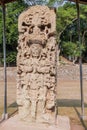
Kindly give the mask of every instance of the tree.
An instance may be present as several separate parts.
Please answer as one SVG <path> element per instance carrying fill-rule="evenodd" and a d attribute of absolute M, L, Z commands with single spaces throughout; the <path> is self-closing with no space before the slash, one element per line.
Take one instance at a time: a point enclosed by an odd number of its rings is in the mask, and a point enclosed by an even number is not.
<path fill-rule="evenodd" d="M 13 57 L 14 57 L 14 53 L 16 55 L 15 51 L 16 52 L 18 51 L 16 51 L 18 36 L 18 18 L 19 14 L 28 6 L 21 0 L 19 0 L 19 1 L 7 4 L 6 7 L 6 43 L 7 57 L 9 57 L 7 61 L 11 63 L 9 60 L 11 55 L 12 58 L 12 54 L 13 54 Z M 0 6 L 0 50 L 2 54 L 3 52 L 2 53 L 3 48 L 2 33 L 3 29 L 2 31 L 3 27 L 2 29 L 3 26 L 2 21 L 3 23 L 2 18 L 2 10 Z M 17 58 L 13 58 L 13 61 L 14 62 L 16 63 L 16 59 Z M 12 52 L 13 52 L 13 53 L 9 53 Z"/>
<path fill-rule="evenodd" d="M 65 53 L 66 56 L 68 52 L 65 51 L 64 52 L 65 47 L 66 44 L 67 48 L 67 51 L 71 51 L 70 50 L 71 47 L 73 52 L 74 52 L 74 50 L 75 45 L 73 44 L 71 45 L 72 44 L 68 44 L 71 42 L 76 44 L 77 47 L 78 45 L 79 46 L 79 50 L 80 50 L 80 45 L 81 43 L 79 43 L 79 45 L 78 44 L 78 37 L 77 22 L 77 13 L 75 4 L 66 3 L 64 6 L 59 8 L 57 12 L 58 17 L 57 18 L 57 28 L 58 38 L 60 42 L 61 54 L 65 55 L 63 54 Z M 80 34 L 82 38 L 82 43 L 81 47 L 81 48 L 85 48 L 81 50 L 83 58 L 87 55 L 86 45 L 87 33 L 87 24 L 86 15 L 87 7 L 86 7 L 82 5 L 80 7 L 81 9 L 80 14 L 81 12 L 80 18 L 81 30 L 81 34 Z"/>
<path fill-rule="evenodd" d="M 71 22 L 72 24 L 72 21 L 76 19 L 76 9 L 74 3 L 73 5 L 67 2 L 68 3 L 64 4 L 64 6 L 58 8 L 57 11 L 57 33 L 59 38 L 63 32 L 67 27 Z"/>
<path fill-rule="evenodd" d="M 79 43 L 74 43 L 74 42 L 65 42 L 63 43 L 62 50 L 63 51 L 65 57 L 67 58 L 68 57 L 69 60 L 73 62 L 74 65 L 77 60 L 80 57 L 80 51 L 85 51 L 85 49 L 83 45 L 80 45 L 80 49 L 79 49 Z M 81 50 L 80 50 L 81 49 Z"/>

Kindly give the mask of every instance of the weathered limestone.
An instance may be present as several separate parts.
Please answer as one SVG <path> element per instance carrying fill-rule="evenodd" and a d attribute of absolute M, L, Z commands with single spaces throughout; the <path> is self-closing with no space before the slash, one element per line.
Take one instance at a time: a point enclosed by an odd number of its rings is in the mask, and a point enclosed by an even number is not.
<path fill-rule="evenodd" d="M 18 75 L 17 82 L 17 101 L 19 108 L 19 114 L 21 119 L 31 122 L 52 123 L 56 122 L 55 121 L 55 99 L 56 93 L 55 95 L 56 83 L 56 68 L 55 70 L 56 62 L 56 41 L 55 37 L 56 25 L 55 20 L 56 22 L 56 17 L 54 9 L 51 9 L 45 6 L 40 6 L 39 5 L 31 7 L 25 11 L 19 16 L 18 25 L 19 35 L 18 46 L 17 65 L 17 77 Z"/>
<path fill-rule="evenodd" d="M 58 121 L 58 125 L 57 126 L 46 124 L 31 123 L 25 122 L 20 120 L 17 115 L 15 116 L 14 116 L 10 118 L 2 123 L 0 123 L 0 130 L 71 130 L 69 119 L 70 118 L 68 118 L 64 116 L 60 117 L 62 116 L 58 116 L 58 120 L 56 121 Z"/>

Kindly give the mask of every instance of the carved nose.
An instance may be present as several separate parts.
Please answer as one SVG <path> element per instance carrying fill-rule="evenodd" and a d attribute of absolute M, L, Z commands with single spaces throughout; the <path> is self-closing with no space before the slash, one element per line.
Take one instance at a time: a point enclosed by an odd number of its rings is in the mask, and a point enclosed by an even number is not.
<path fill-rule="evenodd" d="M 39 29 L 36 25 L 33 31 L 35 35 L 39 34 Z"/>

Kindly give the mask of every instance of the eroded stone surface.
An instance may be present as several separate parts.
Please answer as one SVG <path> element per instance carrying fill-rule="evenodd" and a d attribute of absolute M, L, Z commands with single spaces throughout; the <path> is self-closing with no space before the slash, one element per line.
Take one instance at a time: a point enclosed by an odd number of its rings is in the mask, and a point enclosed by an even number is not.
<path fill-rule="evenodd" d="M 56 18 L 54 9 L 49 9 L 49 8 L 45 6 L 40 6 L 38 5 L 36 6 L 31 7 L 25 11 L 19 16 L 18 25 L 19 35 L 18 46 L 17 65 L 17 102 L 19 106 L 19 114 L 21 119 L 31 122 L 35 121 L 37 122 L 41 122 L 54 123 L 55 119 L 55 99 L 56 75 L 56 68 L 55 70 L 56 62 L 56 42 L 55 38 L 56 22 L 55 24 Z"/>

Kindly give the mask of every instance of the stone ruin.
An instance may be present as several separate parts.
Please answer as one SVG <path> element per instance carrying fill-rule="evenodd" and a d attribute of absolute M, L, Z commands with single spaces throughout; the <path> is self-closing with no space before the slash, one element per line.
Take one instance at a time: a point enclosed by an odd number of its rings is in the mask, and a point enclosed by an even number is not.
<path fill-rule="evenodd" d="M 17 101 L 19 112 L 20 119 L 30 122 L 52 123 L 56 122 L 55 121 L 55 109 L 56 89 L 56 40 L 55 36 L 56 26 L 56 17 L 55 10 L 46 6 L 44 6 L 37 5 L 29 8 L 25 11 L 19 16 L 18 24 L 19 38 L 18 42 L 17 67 Z"/>

